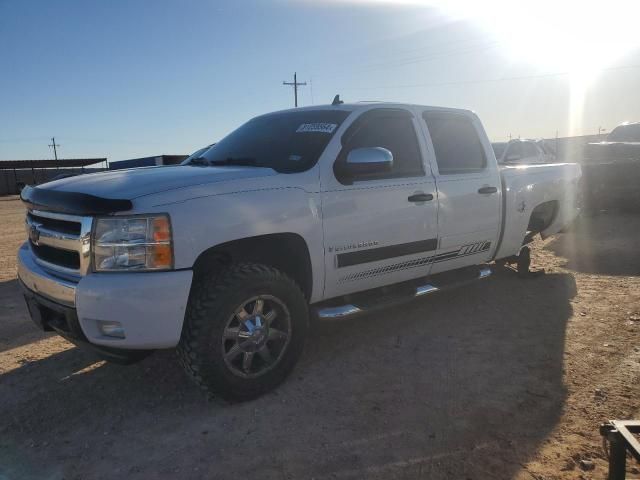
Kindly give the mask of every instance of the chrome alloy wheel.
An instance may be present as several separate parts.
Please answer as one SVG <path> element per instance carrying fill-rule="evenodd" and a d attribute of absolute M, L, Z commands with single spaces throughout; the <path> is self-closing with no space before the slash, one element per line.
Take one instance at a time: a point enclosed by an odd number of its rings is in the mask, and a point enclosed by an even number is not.
<path fill-rule="evenodd" d="M 269 295 L 260 295 L 251 298 L 240 305 L 228 320 L 223 333 L 222 348 L 225 363 L 232 373 L 238 376 L 246 378 L 253 378 L 261 376 L 276 366 L 284 354 L 288 346 L 291 335 L 291 318 L 287 307 L 276 297 Z"/>

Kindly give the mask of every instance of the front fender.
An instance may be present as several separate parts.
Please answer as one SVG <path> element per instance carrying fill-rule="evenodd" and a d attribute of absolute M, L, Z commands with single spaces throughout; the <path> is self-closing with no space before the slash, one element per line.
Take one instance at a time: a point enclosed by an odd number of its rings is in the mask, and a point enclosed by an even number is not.
<path fill-rule="evenodd" d="M 280 233 L 295 233 L 302 237 L 307 244 L 311 261 L 313 288 L 311 295 L 311 301 L 319 299 L 322 293 L 321 289 L 324 284 L 324 251 L 322 239 L 321 207 L 319 194 L 294 187 L 287 187 L 238 192 L 225 193 L 202 197 L 163 206 L 171 217 L 174 243 L 175 265 L 177 269 L 192 268 L 200 254 L 211 248 L 224 243 L 257 236 Z"/>

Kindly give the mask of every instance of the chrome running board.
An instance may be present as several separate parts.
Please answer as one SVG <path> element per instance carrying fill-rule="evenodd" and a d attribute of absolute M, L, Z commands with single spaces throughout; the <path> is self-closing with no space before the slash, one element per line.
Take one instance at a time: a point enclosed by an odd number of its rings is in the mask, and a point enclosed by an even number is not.
<path fill-rule="evenodd" d="M 353 301 L 342 305 L 324 306 L 319 305 L 314 308 L 319 319 L 324 320 L 335 320 L 358 315 L 385 308 L 410 301 L 416 298 L 431 294 L 437 292 L 454 288 L 491 276 L 492 272 L 489 267 L 482 267 L 474 277 L 468 278 L 461 280 L 439 284 L 436 282 L 420 285 L 413 287 L 413 295 L 406 291 L 404 295 L 387 296 L 383 296 L 382 301 L 378 300 L 367 302 L 366 300 L 362 301 Z"/>

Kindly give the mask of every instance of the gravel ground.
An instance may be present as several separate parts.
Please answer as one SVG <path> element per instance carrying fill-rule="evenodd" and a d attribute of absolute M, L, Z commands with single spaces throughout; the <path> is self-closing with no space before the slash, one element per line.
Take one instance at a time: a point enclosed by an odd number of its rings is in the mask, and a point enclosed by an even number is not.
<path fill-rule="evenodd" d="M 235 406 L 206 401 L 184 375 L 171 351 L 159 352 L 129 368 L 107 364 L 56 336 L 39 332 L 30 322 L 15 279 L 15 253 L 24 236 L 23 209 L 17 199 L 2 198 L 0 208 L 0 479 L 216 478 L 339 479 L 359 478 L 488 479 L 603 479 L 607 472 L 597 425 L 609 418 L 640 418 L 640 250 L 636 247 L 640 226 L 639 214 L 609 213 L 582 219 L 570 232 L 534 244 L 533 263 L 547 274 L 521 281 L 509 268 L 496 269 L 491 279 L 391 310 L 341 323 L 314 325 L 304 356 L 291 377 L 278 390 L 255 401 Z"/>

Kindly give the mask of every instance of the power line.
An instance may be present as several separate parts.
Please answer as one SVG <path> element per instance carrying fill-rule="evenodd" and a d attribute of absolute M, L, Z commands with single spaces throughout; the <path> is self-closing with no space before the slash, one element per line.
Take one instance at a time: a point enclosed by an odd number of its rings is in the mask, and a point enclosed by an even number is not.
<path fill-rule="evenodd" d="M 58 160 L 56 147 L 57 147 L 61 146 L 55 142 L 55 137 L 53 137 L 51 138 L 52 144 L 47 145 L 50 147 L 53 147 L 55 159 L 56 161 Z"/>
<path fill-rule="evenodd" d="M 293 82 L 289 82 L 283 81 L 283 85 L 287 85 L 295 87 L 294 88 L 294 101 L 295 107 L 298 107 L 298 86 L 305 86 L 308 84 L 305 82 L 297 82 L 297 72 L 294 72 L 294 80 Z"/>
<path fill-rule="evenodd" d="M 391 60 L 383 61 L 362 65 L 354 70 L 351 73 L 357 73 L 393 67 L 400 67 L 417 63 L 429 62 L 440 58 L 466 54 L 496 48 L 502 43 L 498 41 L 493 41 L 477 44 L 478 38 L 469 38 L 452 41 L 430 43 L 426 48 L 426 53 L 424 48 L 406 50 L 397 55 Z M 333 74 L 328 76 L 320 75 L 324 78 L 329 78 L 342 77 L 349 74 L 345 71 L 340 74 Z M 451 49 L 447 49 L 443 50 L 441 47 L 454 46 L 459 45 Z M 399 57 L 404 54 L 404 58 Z M 405 56 L 409 54 L 413 56 Z"/>
<path fill-rule="evenodd" d="M 402 59 L 397 59 L 387 62 L 378 62 L 354 71 L 355 72 L 365 72 L 382 69 L 391 68 L 397 68 L 419 63 L 427 63 L 436 60 L 453 56 L 469 54 L 492 49 L 498 47 L 501 43 L 494 41 L 481 45 L 476 45 L 472 47 L 467 47 L 459 48 L 437 52 L 428 53 Z"/>
<path fill-rule="evenodd" d="M 405 88 L 413 88 L 429 86 L 439 86 L 462 85 L 475 84 L 490 83 L 506 81 L 511 81 L 532 79 L 547 78 L 571 75 L 571 71 L 544 74 L 516 76 L 488 79 L 466 80 L 459 81 L 437 82 L 419 83 L 413 84 L 393 85 L 362 87 L 348 87 L 343 89 L 350 90 L 375 89 L 385 89 L 390 88 L 394 89 Z M 635 69 L 640 68 L 640 65 L 630 65 L 628 66 L 618 66 L 599 69 L 599 71 L 611 71 L 627 69 Z"/>

